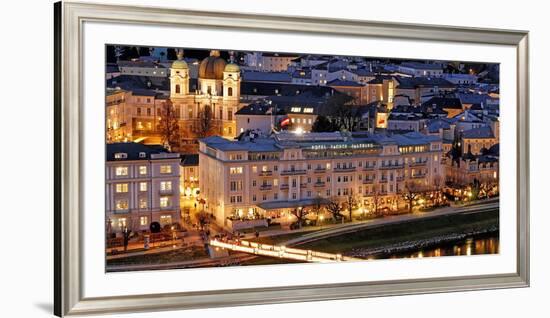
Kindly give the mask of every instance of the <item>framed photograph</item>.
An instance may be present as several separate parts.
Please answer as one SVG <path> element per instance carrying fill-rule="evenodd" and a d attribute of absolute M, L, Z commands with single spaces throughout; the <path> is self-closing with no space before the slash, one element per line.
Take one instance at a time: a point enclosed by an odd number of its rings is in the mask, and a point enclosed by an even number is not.
<path fill-rule="evenodd" d="M 215 307 L 519 287 L 529 286 L 529 238 L 528 31 L 520 31 L 200 11 L 60 2 L 55 4 L 55 314 L 60 316 Z"/>

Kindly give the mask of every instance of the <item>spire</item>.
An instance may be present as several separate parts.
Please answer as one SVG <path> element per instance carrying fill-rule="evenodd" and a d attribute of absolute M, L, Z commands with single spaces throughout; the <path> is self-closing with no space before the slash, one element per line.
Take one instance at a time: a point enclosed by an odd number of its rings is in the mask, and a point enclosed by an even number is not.
<path fill-rule="evenodd" d="M 229 55 L 230 63 L 234 63 L 235 55 L 234 57 L 235 53 L 234 51 L 229 51 Z"/>

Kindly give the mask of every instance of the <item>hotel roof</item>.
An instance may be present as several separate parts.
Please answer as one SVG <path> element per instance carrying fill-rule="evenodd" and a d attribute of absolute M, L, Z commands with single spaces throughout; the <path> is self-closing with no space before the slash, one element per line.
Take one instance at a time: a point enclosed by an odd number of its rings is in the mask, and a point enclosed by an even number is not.
<path fill-rule="evenodd" d="M 230 140 L 217 136 L 208 137 L 200 140 L 200 142 L 204 143 L 209 147 L 223 151 L 236 151 L 267 152 L 280 151 L 286 148 L 321 149 L 330 148 L 335 149 L 378 148 L 383 145 L 389 145 L 394 144 L 400 146 L 405 146 L 424 145 L 442 140 L 437 136 L 426 135 L 416 132 L 410 132 L 403 134 L 397 134 L 391 135 L 380 133 L 369 133 L 353 134 L 341 132 L 312 133 L 296 134 L 289 132 L 282 132 L 269 137 L 259 137 L 248 140 Z"/>
<path fill-rule="evenodd" d="M 146 160 L 155 159 L 152 155 L 164 153 L 170 153 L 163 146 L 159 145 L 146 145 L 138 143 L 130 142 L 123 143 L 117 143 L 107 144 L 106 149 L 106 161 L 117 161 L 140 160 Z M 115 158 L 115 154 L 123 153 L 127 155 L 123 158 Z M 144 154 L 145 157 L 140 156 L 140 154 Z"/>
<path fill-rule="evenodd" d="M 481 127 L 472 129 L 464 131 L 462 135 L 463 138 L 470 139 L 481 139 L 494 138 L 494 134 L 489 126 L 483 126 Z"/>

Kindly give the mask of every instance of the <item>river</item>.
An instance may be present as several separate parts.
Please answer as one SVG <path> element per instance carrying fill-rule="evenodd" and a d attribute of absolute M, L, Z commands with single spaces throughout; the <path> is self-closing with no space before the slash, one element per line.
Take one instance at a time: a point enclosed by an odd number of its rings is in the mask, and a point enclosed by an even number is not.
<path fill-rule="evenodd" d="M 497 233 L 492 235 L 488 235 L 473 237 L 469 237 L 460 241 L 452 243 L 447 243 L 426 248 L 409 251 L 390 254 L 379 254 L 370 256 L 368 259 L 409 258 L 435 257 L 444 256 L 472 255 L 489 254 L 495 254 L 499 253 L 499 238 Z"/>

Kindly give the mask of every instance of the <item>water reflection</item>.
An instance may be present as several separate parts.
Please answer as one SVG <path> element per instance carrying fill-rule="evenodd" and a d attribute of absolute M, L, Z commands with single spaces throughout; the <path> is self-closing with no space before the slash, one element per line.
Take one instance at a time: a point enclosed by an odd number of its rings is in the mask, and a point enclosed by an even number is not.
<path fill-rule="evenodd" d="M 434 257 L 447 256 L 470 255 L 491 254 L 495 254 L 499 253 L 499 240 L 498 236 L 492 236 L 488 237 L 484 237 L 468 238 L 462 241 L 452 244 L 441 245 L 414 251 L 410 251 L 401 253 L 378 255 L 369 257 L 369 259 L 396 258 L 415 258 Z"/>

